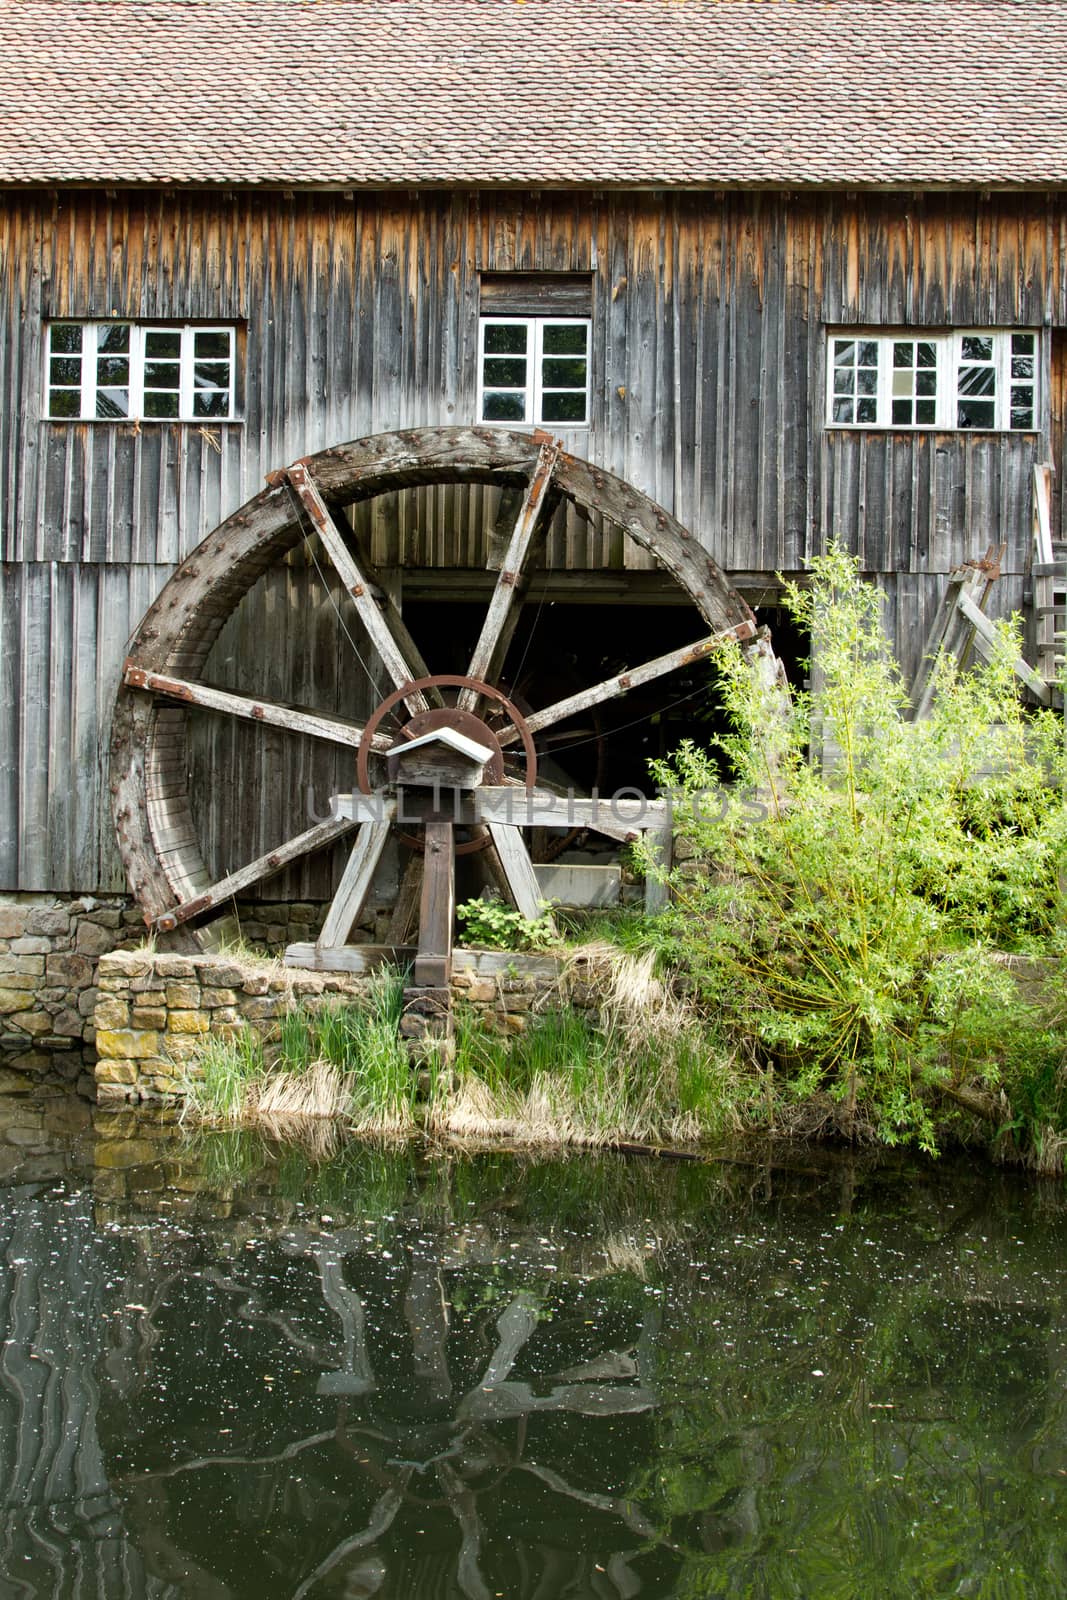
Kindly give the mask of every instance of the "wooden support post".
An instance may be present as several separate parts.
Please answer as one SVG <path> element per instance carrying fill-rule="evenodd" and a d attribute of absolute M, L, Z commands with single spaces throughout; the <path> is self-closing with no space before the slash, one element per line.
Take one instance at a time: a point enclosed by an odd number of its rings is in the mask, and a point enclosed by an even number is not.
<path fill-rule="evenodd" d="M 673 819 L 660 829 L 650 833 L 659 867 L 667 871 L 671 869 L 673 853 Z M 645 890 L 645 909 L 648 914 L 657 913 L 667 905 L 669 897 L 668 885 L 657 877 L 651 876 L 646 877 Z"/>
<path fill-rule="evenodd" d="M 320 949 L 335 948 L 346 943 L 351 929 L 365 902 L 375 870 L 389 835 L 397 804 L 391 801 L 383 803 L 381 818 L 362 825 L 316 944 Z"/>
<path fill-rule="evenodd" d="M 488 826 L 511 895 L 520 914 L 529 920 L 535 920 L 542 915 L 540 890 L 526 844 L 519 828 L 502 823 L 490 822 Z"/>
<path fill-rule="evenodd" d="M 425 850 L 420 908 L 420 922 L 417 952 L 414 967 L 414 986 L 418 988 L 447 989 L 451 978 L 452 935 L 454 916 L 454 887 L 455 867 L 453 826 L 451 822 L 435 818 L 425 824 Z"/>

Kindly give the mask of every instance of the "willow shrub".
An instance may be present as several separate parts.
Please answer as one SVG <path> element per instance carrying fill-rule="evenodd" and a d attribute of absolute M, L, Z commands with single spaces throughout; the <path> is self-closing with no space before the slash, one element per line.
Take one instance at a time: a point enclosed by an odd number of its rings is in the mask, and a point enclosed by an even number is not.
<path fill-rule="evenodd" d="M 1032 1136 L 1064 1115 L 1063 1031 L 1044 1029 L 1039 1061 L 1010 1045 L 1034 1019 L 1004 952 L 1048 957 L 1058 949 L 1067 829 L 1063 723 L 1054 713 L 1031 713 L 1020 704 L 1011 667 L 1019 646 L 1014 627 L 1000 626 L 994 663 L 963 674 L 945 662 L 933 716 L 918 724 L 906 720 L 907 695 L 880 626 L 880 599 L 847 553 L 835 548 L 813 563 L 809 585 L 787 587 L 787 609 L 812 638 L 817 669 L 814 692 L 799 698 L 791 726 L 772 717 L 737 648 L 723 657 L 720 680 L 731 731 L 703 751 L 689 741 L 654 769 L 659 784 L 676 796 L 676 826 L 689 858 L 671 874 L 672 904 L 661 923 L 661 936 L 700 1000 L 775 1084 L 775 1094 L 795 1101 L 826 1090 L 838 1101 L 837 1124 L 854 1131 L 865 1128 L 887 1143 L 910 1140 L 935 1148 L 935 1109 L 978 1085 L 982 1103 L 1029 1122 Z M 813 729 L 834 757 L 815 765 L 807 755 Z M 718 785 L 723 756 L 737 781 L 725 799 Z M 1031 1078 L 1047 1086 L 1035 1102 Z"/>

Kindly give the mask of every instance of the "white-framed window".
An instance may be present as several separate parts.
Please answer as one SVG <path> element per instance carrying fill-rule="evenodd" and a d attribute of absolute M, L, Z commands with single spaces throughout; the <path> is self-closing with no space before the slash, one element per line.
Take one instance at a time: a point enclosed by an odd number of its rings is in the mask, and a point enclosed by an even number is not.
<path fill-rule="evenodd" d="M 590 318 L 500 315 L 480 317 L 477 412 L 480 422 L 508 425 L 588 426 L 589 417 Z"/>
<path fill-rule="evenodd" d="M 179 421 L 203 422 L 234 417 L 235 330 L 231 327 L 139 323 L 124 321 L 53 321 L 48 326 L 46 388 L 48 420 Z"/>
<path fill-rule="evenodd" d="M 1038 425 L 1038 334 L 1031 330 L 901 330 L 890 332 L 855 330 L 833 332 L 828 335 L 827 424 L 832 427 L 859 428 L 1007 431 L 1034 431 Z"/>

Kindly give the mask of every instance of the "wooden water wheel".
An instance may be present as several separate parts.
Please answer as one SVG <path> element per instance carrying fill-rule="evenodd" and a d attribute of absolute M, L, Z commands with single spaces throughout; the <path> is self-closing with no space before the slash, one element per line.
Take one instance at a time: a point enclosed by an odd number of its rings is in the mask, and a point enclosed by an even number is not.
<path fill-rule="evenodd" d="M 510 894 L 525 915 L 536 914 L 536 883 L 521 828 L 545 823 L 549 797 L 536 786 L 536 736 L 574 714 L 708 656 L 726 639 L 742 640 L 754 666 L 773 682 L 775 662 L 749 608 L 694 537 L 664 510 L 620 478 L 564 452 L 546 436 L 486 429 L 442 428 L 379 435 L 323 451 L 271 476 L 267 488 L 213 531 L 168 581 L 132 640 L 112 724 L 111 801 L 121 856 L 149 929 L 161 934 L 183 929 L 200 939 L 236 897 L 286 866 L 354 831 L 352 850 L 316 945 L 291 951 L 289 960 L 344 966 L 347 942 L 390 830 L 399 825 L 425 842 L 430 857 L 448 856 L 447 872 L 426 872 L 422 892 L 422 954 L 442 957 L 420 974 L 425 988 L 445 988 L 451 940 L 452 827 L 468 826 L 470 850 L 492 841 Z M 553 510 L 565 498 L 586 514 L 600 513 L 648 550 L 687 592 L 704 625 L 690 644 L 523 716 L 508 700 L 498 683 L 533 560 Z M 432 674 L 341 509 L 403 487 L 480 483 L 520 490 L 521 501 L 470 662 L 462 676 Z M 213 687 L 202 678 L 210 650 L 231 613 L 259 578 L 312 533 L 342 582 L 391 691 L 363 725 L 310 705 L 298 707 Z M 335 796 L 330 814 L 221 878 L 210 871 L 201 850 L 190 796 L 187 715 L 191 708 L 308 736 L 358 753 L 359 792 Z M 396 802 L 373 780 L 371 762 L 445 729 L 485 751 L 488 766 L 447 819 L 424 801 L 413 823 L 398 823 Z M 592 825 L 614 838 L 628 835 L 616 809 L 593 817 Z M 573 807 L 549 825 L 574 825 Z M 509 770 L 508 758 L 521 750 L 522 762 Z M 517 790 L 527 810 L 514 809 Z"/>

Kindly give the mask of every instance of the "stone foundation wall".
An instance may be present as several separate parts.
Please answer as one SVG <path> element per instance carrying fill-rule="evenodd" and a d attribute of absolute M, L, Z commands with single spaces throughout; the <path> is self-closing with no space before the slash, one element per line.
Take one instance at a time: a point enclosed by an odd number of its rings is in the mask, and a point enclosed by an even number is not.
<path fill-rule="evenodd" d="M 76 1083 L 82 1076 L 95 1039 L 96 971 L 100 955 L 140 943 L 144 932 L 143 918 L 126 897 L 82 897 L 75 899 L 42 894 L 19 894 L 0 897 L 0 1045 L 4 1066 L 46 1083 Z"/>
<path fill-rule="evenodd" d="M 102 955 L 138 949 L 146 942 L 143 914 L 129 896 L 58 896 L 53 894 L 11 893 L 0 896 L 0 1071 L 21 1073 L 42 1084 L 77 1084 L 83 1092 L 91 1092 L 96 1039 L 97 965 Z M 236 908 L 242 941 L 267 955 L 279 955 L 288 943 L 314 941 L 325 915 L 326 903 L 240 902 Z"/>
<path fill-rule="evenodd" d="M 313 1008 L 357 998 L 366 993 L 368 977 L 343 973 L 312 973 L 265 961 L 239 961 L 227 956 L 162 954 L 138 950 L 104 955 L 99 961 L 95 1015 L 95 1089 L 99 1102 L 165 1101 L 176 1096 L 180 1082 L 209 1036 L 232 1038 L 247 1027 L 266 1043 L 277 1037 L 281 1018 L 297 1003 Z M 468 1005 L 489 1023 L 514 1034 L 526 1029 L 531 1013 L 550 1005 L 573 1004 L 595 1013 L 595 988 L 579 963 L 563 968 L 555 958 L 463 950 L 455 952 L 452 994 L 454 1002 Z"/>

